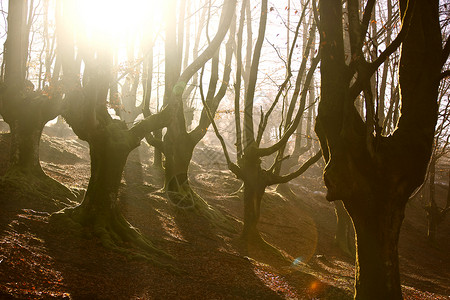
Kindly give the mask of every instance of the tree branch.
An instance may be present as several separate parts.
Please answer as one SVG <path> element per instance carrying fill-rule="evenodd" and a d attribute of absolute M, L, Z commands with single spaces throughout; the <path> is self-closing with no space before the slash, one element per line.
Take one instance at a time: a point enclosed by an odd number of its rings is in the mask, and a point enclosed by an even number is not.
<path fill-rule="evenodd" d="M 172 105 L 168 105 L 160 112 L 149 116 L 143 120 L 137 123 L 129 129 L 129 132 L 136 137 L 140 141 L 147 135 L 151 132 L 168 126 L 170 123 L 173 115 L 175 115 L 173 111 L 174 109 Z"/>
<path fill-rule="evenodd" d="M 228 31 L 230 25 L 233 18 L 232 17 L 235 11 L 236 0 L 230 0 L 225 3 L 223 8 L 218 30 L 215 36 L 211 42 L 203 52 L 199 55 L 197 59 L 192 62 L 183 72 L 178 79 L 174 87 L 175 92 L 182 94 L 185 88 L 187 83 L 190 79 L 214 54 L 220 46 L 225 36 Z"/>
<path fill-rule="evenodd" d="M 448 38 L 445 44 L 442 52 L 441 65 L 444 66 L 449 56 L 450 52 L 450 38 Z"/>
<path fill-rule="evenodd" d="M 269 185 L 284 183 L 288 182 L 304 173 L 308 168 L 318 161 L 322 156 L 322 152 L 318 151 L 315 155 L 308 159 L 299 169 L 292 173 L 287 175 L 282 176 L 273 174 L 274 173 L 270 173 L 269 178 Z"/>
<path fill-rule="evenodd" d="M 243 174 L 240 168 L 235 164 L 231 161 L 226 145 L 222 136 L 219 132 L 219 131 L 215 122 L 212 114 L 204 97 L 204 95 L 202 89 L 200 89 L 201 99 L 204 106 L 204 109 L 213 127 L 215 133 L 221 144 L 227 163 L 228 167 L 238 178 L 242 178 Z"/>
<path fill-rule="evenodd" d="M 321 50 L 320 52 L 320 48 L 318 53 L 311 63 L 311 65 L 306 78 L 300 102 L 300 106 L 296 116 L 293 122 L 289 126 L 287 130 L 286 130 L 281 138 L 278 142 L 271 146 L 266 148 L 258 148 L 255 150 L 256 154 L 260 157 L 267 156 L 279 150 L 288 140 L 292 134 L 296 129 L 303 113 L 305 109 L 307 91 L 308 89 L 318 63 L 320 60 L 320 56 Z"/>

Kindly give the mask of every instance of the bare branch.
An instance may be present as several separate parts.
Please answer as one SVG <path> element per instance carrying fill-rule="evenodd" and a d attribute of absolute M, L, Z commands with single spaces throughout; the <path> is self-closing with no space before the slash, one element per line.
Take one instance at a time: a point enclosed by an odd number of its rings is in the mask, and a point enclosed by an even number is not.
<path fill-rule="evenodd" d="M 212 114 L 204 97 L 204 95 L 202 89 L 200 89 L 201 99 L 204 106 L 204 108 L 210 121 L 215 133 L 221 144 L 227 163 L 228 167 L 238 178 L 242 178 L 242 173 L 239 167 L 231 161 L 226 145 L 222 136 L 219 132 L 219 131 L 215 122 Z"/>
<path fill-rule="evenodd" d="M 308 168 L 318 161 L 322 156 L 322 152 L 320 151 L 306 161 L 299 169 L 292 173 L 287 175 L 282 176 L 273 174 L 271 173 L 269 176 L 269 185 L 284 183 L 288 182 L 304 173 Z"/>
<path fill-rule="evenodd" d="M 171 120 L 173 115 L 175 115 L 173 111 L 175 107 L 168 105 L 161 112 L 149 116 L 143 120 L 137 123 L 129 129 L 129 132 L 135 136 L 139 141 L 149 134 L 149 133 L 154 131 L 168 126 Z"/>
<path fill-rule="evenodd" d="M 230 25 L 233 18 L 232 17 L 235 11 L 236 0 L 230 0 L 225 2 L 222 12 L 221 19 L 219 27 L 217 32 L 215 36 L 211 42 L 203 52 L 199 55 L 197 59 L 192 62 L 183 72 L 178 79 L 176 84 L 174 87 L 175 91 L 182 94 L 185 88 L 187 83 L 190 79 L 214 54 L 220 46 L 225 36 L 228 31 Z"/>
<path fill-rule="evenodd" d="M 300 106 L 298 110 L 297 114 L 293 122 L 289 126 L 287 130 L 286 130 L 281 138 L 278 142 L 271 146 L 266 148 L 258 148 L 255 150 L 256 154 L 260 157 L 267 156 L 279 150 L 288 140 L 292 134 L 296 129 L 303 113 L 305 109 L 306 103 L 306 97 L 308 89 L 318 63 L 320 59 L 320 55 L 321 51 L 320 52 L 320 48 L 318 53 L 311 63 L 311 65 L 306 78 L 300 101 Z"/>

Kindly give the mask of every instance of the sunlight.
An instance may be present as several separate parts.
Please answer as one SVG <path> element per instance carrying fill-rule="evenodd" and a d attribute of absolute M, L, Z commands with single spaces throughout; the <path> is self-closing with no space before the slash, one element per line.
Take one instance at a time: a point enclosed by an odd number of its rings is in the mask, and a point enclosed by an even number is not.
<path fill-rule="evenodd" d="M 151 34 L 153 35 L 157 26 L 161 24 L 164 18 L 164 1 L 148 0 L 130 0 L 126 1 L 118 0 L 79 0 L 77 2 L 81 25 L 85 30 L 86 38 L 91 41 L 99 42 L 103 42 L 107 39 L 113 39 L 118 44 L 123 44 L 130 35 L 134 36 L 138 33 Z"/>

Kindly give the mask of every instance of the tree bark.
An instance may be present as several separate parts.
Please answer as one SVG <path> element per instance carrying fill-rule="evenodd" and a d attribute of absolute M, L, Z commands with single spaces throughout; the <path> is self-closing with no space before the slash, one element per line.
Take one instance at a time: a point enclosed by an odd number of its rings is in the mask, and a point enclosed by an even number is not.
<path fill-rule="evenodd" d="M 321 26 L 321 98 L 316 126 L 316 132 L 319 137 L 325 160 L 324 180 L 328 190 L 327 199 L 331 201 L 342 200 L 354 223 L 357 237 L 356 282 L 356 299 L 402 299 L 398 261 L 398 239 L 406 204 L 410 195 L 423 181 L 431 155 L 438 110 L 437 101 L 440 69 L 439 54 L 442 46 L 439 23 L 438 1 L 399 1 L 403 23 L 400 34 L 373 63 L 369 63 L 360 55 L 363 42 L 361 38 L 366 32 L 359 20 L 359 9 L 356 2 L 348 2 L 350 44 L 352 48 L 352 60 L 349 66 L 345 62 L 342 20 L 343 12 L 342 2 L 338 0 L 322 0 L 320 4 Z M 399 45 L 401 40 L 402 44 L 399 71 L 400 94 L 402 106 L 397 129 L 389 136 L 382 136 L 376 129 L 373 102 L 370 92 L 370 78 L 388 54 Z M 363 90 L 366 98 L 366 116 L 361 118 L 353 102 Z M 365 10 L 363 20 L 369 22 L 370 10 Z M 356 81 L 351 83 L 354 76 Z"/>
<path fill-rule="evenodd" d="M 136 139 L 127 129 L 126 125 L 122 122 L 114 119 L 109 125 L 97 130 L 90 136 L 89 140 L 91 163 L 91 175 L 85 196 L 81 204 L 73 208 L 65 209 L 63 214 L 56 214 L 55 217 L 62 216 L 69 216 L 74 222 L 91 229 L 93 234 L 98 237 L 104 246 L 111 249 L 119 249 L 120 252 L 128 252 L 123 248 L 123 243 L 131 243 L 139 247 L 144 250 L 167 256 L 166 253 L 154 247 L 150 241 L 128 223 L 120 211 L 118 196 L 119 189 L 123 171 L 129 154 L 138 144 L 135 142 L 143 138 L 143 135 Z M 161 263 L 147 256 L 145 257 L 157 264 Z M 128 254 L 135 255 L 130 250 Z"/>
<path fill-rule="evenodd" d="M 355 248 L 354 241 L 355 243 L 354 234 L 355 234 L 353 225 L 352 221 L 345 208 L 342 201 L 335 201 L 336 227 L 336 231 L 334 239 L 337 246 L 343 251 L 349 255 L 355 257 Z"/>
<path fill-rule="evenodd" d="M 57 98 L 49 98 L 32 91 L 11 89 L 7 88 L 3 96 L 8 100 L 3 102 L 3 107 L 2 114 L 5 121 L 10 126 L 11 138 L 10 163 L 9 168 L 17 170 L 26 175 L 46 176 L 41 167 L 39 159 L 39 147 L 41 135 L 44 127 L 47 122 L 58 115 L 60 104 Z"/>
<path fill-rule="evenodd" d="M 244 180 L 244 225 L 242 233 L 242 237 L 245 241 L 250 242 L 257 243 L 262 241 L 262 238 L 257 227 L 259 221 L 260 215 L 260 210 L 262 198 L 264 194 L 266 186 L 258 182 L 258 178 L 257 177 L 252 180 Z"/>
<path fill-rule="evenodd" d="M 190 140 L 189 136 L 186 132 L 182 132 L 179 134 L 174 136 L 172 135 L 173 131 L 168 131 L 164 138 L 165 171 L 165 188 L 171 200 L 177 205 L 181 207 L 189 207 L 194 205 L 193 192 L 190 186 L 188 178 L 188 170 L 195 145 Z M 176 119 L 174 122 L 178 122 Z"/>
<path fill-rule="evenodd" d="M 11 151 L 10 149 L 11 156 L 9 169 L 17 169 L 26 174 L 31 174 L 37 176 L 41 176 L 45 175 L 41 167 L 39 157 L 39 145 L 42 132 L 44 125 L 42 124 L 34 124 L 29 119 L 24 118 L 16 119 L 9 123 L 11 134 Z"/>
<path fill-rule="evenodd" d="M 98 220 L 104 218 L 110 218 L 119 214 L 118 205 L 118 192 L 124 167 L 129 153 L 132 147 L 125 147 L 111 136 L 107 134 L 102 135 L 98 135 L 89 142 L 90 147 L 91 167 L 91 175 L 85 197 L 82 203 L 78 207 L 80 220 L 83 225 L 93 224 Z"/>
<path fill-rule="evenodd" d="M 163 170 L 163 162 L 162 151 L 156 147 L 154 147 L 153 162 L 153 167 L 159 170 Z M 162 140 L 162 129 L 158 129 L 160 130 L 157 130 L 153 133 L 155 138 L 158 140 Z"/>
<path fill-rule="evenodd" d="M 356 279 L 355 284 L 355 299 L 362 299 L 367 300 L 374 299 L 402 299 L 402 296 L 399 271 L 398 250 L 398 242 L 401 225 L 404 217 L 404 205 L 389 205 L 378 206 L 368 210 L 364 214 L 352 215 L 355 225 L 357 241 Z M 384 195 L 374 195 L 375 198 L 390 196 Z M 406 203 L 407 198 L 398 202 Z"/>

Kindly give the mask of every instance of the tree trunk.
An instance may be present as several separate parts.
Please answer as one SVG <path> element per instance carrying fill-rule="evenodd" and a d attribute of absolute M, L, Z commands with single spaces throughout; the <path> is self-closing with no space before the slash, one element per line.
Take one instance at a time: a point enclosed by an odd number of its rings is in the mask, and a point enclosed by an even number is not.
<path fill-rule="evenodd" d="M 352 221 L 346 210 L 342 201 L 334 201 L 335 207 L 336 221 L 337 225 L 334 240 L 335 244 L 345 253 L 354 257 L 355 255 L 355 250 L 354 229 Z"/>
<path fill-rule="evenodd" d="M 31 193 L 36 192 L 42 196 L 63 200 L 67 198 L 73 198 L 74 194 L 66 187 L 45 174 L 40 164 L 39 153 L 40 139 L 45 124 L 57 115 L 58 108 L 58 104 L 36 93 L 31 92 L 24 98 L 20 98 L 21 92 L 12 90 L 6 93 L 7 99 L 12 99 L 11 103 L 7 103 L 5 108 L 7 108 L 3 115 L 5 122 L 9 123 L 11 140 L 10 141 L 10 158 L 8 170 L 6 171 L 5 178 L 12 184 Z"/>
<path fill-rule="evenodd" d="M 128 133 L 125 128 L 114 128 L 113 125 L 106 129 L 96 132 L 89 141 L 91 162 L 91 175 L 85 196 L 81 204 L 74 208 L 64 210 L 64 214 L 58 214 L 54 216 L 68 216 L 75 222 L 91 229 L 93 234 L 98 237 L 104 246 L 111 249 L 117 249 L 121 252 L 128 252 L 121 245 L 128 242 L 134 244 L 144 250 L 167 256 L 165 252 L 155 248 L 152 243 L 128 223 L 122 214 L 119 207 L 118 193 L 123 172 L 127 158 L 130 152 L 136 145 L 131 145 Z M 152 258 L 145 256 L 157 264 L 161 264 Z M 129 255 L 133 255 L 133 251 L 129 251 Z"/>
<path fill-rule="evenodd" d="M 11 122 L 10 121 L 11 141 L 11 148 L 10 169 L 16 169 L 25 174 L 31 174 L 37 176 L 44 176 L 45 174 L 41 167 L 39 159 L 39 145 L 42 132 L 44 125 L 40 122 L 33 122 L 26 118 L 18 118 Z"/>
<path fill-rule="evenodd" d="M 90 147 L 91 167 L 91 175 L 85 197 L 82 203 L 78 206 L 79 220 L 83 225 L 94 225 L 99 222 L 112 221 L 110 218 L 115 217 L 120 214 L 118 207 L 118 191 L 127 157 L 131 148 L 123 146 L 119 143 L 106 136 L 98 136 L 95 140 L 89 143 Z"/>
<path fill-rule="evenodd" d="M 402 299 L 399 271 L 398 248 L 399 233 L 404 216 L 404 205 L 386 205 L 383 207 L 378 206 L 371 210 L 367 209 L 365 214 L 352 214 L 355 225 L 357 241 L 356 277 L 355 288 L 356 290 L 355 299 L 362 299 L 367 300 L 374 299 Z M 399 202 L 406 203 L 406 200 Z"/>
<path fill-rule="evenodd" d="M 144 175 L 143 166 L 141 162 L 141 158 L 140 149 L 139 147 L 130 152 L 129 157 L 129 158 L 126 163 L 124 169 L 124 176 L 123 176 L 127 185 L 140 185 L 144 184 Z"/>
<path fill-rule="evenodd" d="M 161 150 L 155 147 L 154 146 L 153 163 L 153 167 L 159 170 L 162 170 L 163 168 L 163 163 L 162 154 Z M 158 129 L 160 130 L 156 130 L 154 133 L 155 138 L 159 140 L 162 140 L 162 129 Z"/>
<path fill-rule="evenodd" d="M 265 186 L 263 186 L 256 180 L 251 181 L 253 182 L 244 181 L 244 225 L 242 233 L 242 237 L 245 241 L 250 242 L 260 242 L 262 239 L 258 230 L 257 225 L 259 221 L 260 215 L 261 200 L 265 190 Z"/>
<path fill-rule="evenodd" d="M 436 233 L 438 224 L 436 218 L 431 217 L 431 214 L 428 214 L 428 223 L 427 238 L 429 243 L 433 245 L 436 243 Z"/>
<path fill-rule="evenodd" d="M 165 137 L 164 143 L 165 167 L 165 183 L 164 185 L 169 197 L 174 204 L 181 207 L 189 207 L 194 206 L 195 199 L 193 199 L 194 195 L 189 183 L 188 176 L 188 168 L 193 154 L 194 146 L 191 142 L 187 133 L 181 133 L 175 137 L 168 131 Z"/>
<path fill-rule="evenodd" d="M 433 157 L 430 162 L 429 169 L 430 174 L 429 183 L 429 205 L 427 211 L 428 226 L 427 235 L 427 239 L 431 244 L 435 243 L 436 230 L 437 226 L 437 222 L 439 211 L 436 205 L 435 198 L 435 171 L 436 161 Z"/>

